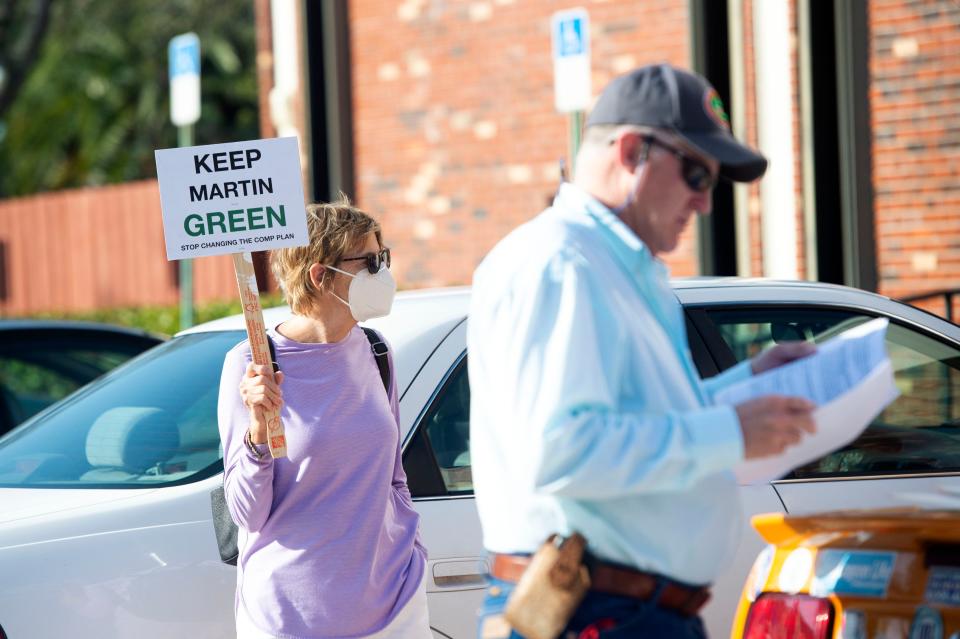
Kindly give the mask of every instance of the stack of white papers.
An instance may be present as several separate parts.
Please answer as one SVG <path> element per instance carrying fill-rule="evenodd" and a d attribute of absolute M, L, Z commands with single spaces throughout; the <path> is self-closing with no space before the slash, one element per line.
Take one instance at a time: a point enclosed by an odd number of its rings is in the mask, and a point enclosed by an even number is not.
<path fill-rule="evenodd" d="M 799 444 L 788 448 L 780 455 L 744 461 L 734 471 L 740 483 L 761 483 L 781 477 L 797 467 L 815 460 L 853 441 L 886 406 L 898 396 L 891 364 L 885 348 L 885 335 L 889 320 L 880 318 L 855 327 L 820 345 L 814 355 L 798 360 L 729 386 L 716 394 L 715 403 L 735 405 L 770 394 L 804 397 L 817 405 L 814 414 L 817 431 L 814 435 L 805 435 Z"/>

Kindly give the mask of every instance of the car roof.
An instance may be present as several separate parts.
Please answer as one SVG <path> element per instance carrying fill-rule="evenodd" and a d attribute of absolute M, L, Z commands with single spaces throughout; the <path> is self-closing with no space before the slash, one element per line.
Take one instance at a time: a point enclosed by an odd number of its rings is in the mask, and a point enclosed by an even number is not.
<path fill-rule="evenodd" d="M 373 327 L 397 324 L 397 329 L 424 323 L 425 319 L 431 322 L 443 322 L 454 318 L 462 320 L 466 316 L 470 293 L 469 287 L 450 287 L 397 292 L 389 317 L 363 323 Z M 182 331 L 176 335 L 182 335 L 194 333 L 246 329 L 243 314 L 237 314 L 201 324 Z M 264 322 L 267 328 L 273 328 L 291 315 L 290 306 L 284 305 L 263 309 Z"/>
<path fill-rule="evenodd" d="M 165 337 L 142 329 L 89 321 L 22 318 L 0 319 L 0 331 L 48 330 L 52 331 L 57 330 L 84 331 L 150 338 L 161 342 Z"/>
<path fill-rule="evenodd" d="M 819 282 L 757 278 L 725 277 L 691 277 L 672 279 L 671 284 L 681 302 L 686 306 L 707 304 L 792 303 L 818 303 L 834 306 L 841 305 L 889 313 L 948 332 L 960 337 L 956 325 L 928 312 L 878 294 L 846 286 Z M 396 340 L 402 335 L 407 337 L 428 325 L 466 317 L 470 296 L 470 286 L 403 291 L 398 293 L 390 316 L 369 322 L 374 328 L 382 327 L 390 331 L 391 339 Z M 239 314 L 198 325 L 179 334 L 223 330 L 241 330 L 245 327 L 243 316 Z M 291 314 L 288 306 L 264 309 L 265 324 L 269 327 L 275 326 Z"/>
<path fill-rule="evenodd" d="M 467 286 L 402 291 L 397 293 L 390 317 L 397 317 L 400 324 L 405 324 L 409 320 L 418 318 L 421 314 L 446 319 L 453 316 L 466 317 L 471 291 Z M 724 288 L 745 289 L 767 289 L 784 288 L 792 290 L 807 288 L 818 290 L 833 289 L 839 292 L 859 291 L 844 286 L 804 281 L 782 281 L 759 278 L 715 277 L 674 278 L 670 283 L 680 296 L 686 297 L 683 292 L 696 289 L 713 290 Z M 202 332 L 245 329 L 245 322 L 241 313 L 201 324 L 182 331 L 178 335 Z M 288 305 L 263 309 L 264 321 L 267 327 L 274 327 L 291 314 Z M 383 322 L 374 320 L 371 325 Z"/>
<path fill-rule="evenodd" d="M 891 317 L 934 331 L 955 341 L 960 341 L 960 326 L 919 308 L 878 294 L 847 286 L 817 282 L 734 277 L 716 278 L 704 277 L 675 280 L 672 283 L 680 301 L 688 308 L 703 305 L 721 306 L 728 304 L 741 306 L 756 305 L 778 305 L 801 304 L 808 306 L 839 307 L 862 310 Z"/>
<path fill-rule="evenodd" d="M 694 276 L 690 277 L 671 278 L 671 286 L 676 289 L 737 287 L 736 288 L 748 287 L 768 287 L 781 285 L 793 288 L 798 287 L 829 288 L 849 289 L 849 287 L 820 282 L 801 280 L 782 280 L 770 278 L 729 276 Z"/>
<path fill-rule="evenodd" d="M 362 323 L 384 334 L 392 349 L 401 354 L 408 350 L 420 355 L 412 357 L 394 357 L 398 388 L 405 389 L 423 363 L 424 356 L 429 353 L 458 325 L 466 318 L 470 295 L 468 287 L 454 287 L 401 292 L 397 294 L 390 316 Z M 237 331 L 246 329 L 242 313 L 202 324 L 180 332 L 177 336 L 215 331 Z M 288 305 L 263 309 L 265 326 L 272 329 L 291 315 Z"/>

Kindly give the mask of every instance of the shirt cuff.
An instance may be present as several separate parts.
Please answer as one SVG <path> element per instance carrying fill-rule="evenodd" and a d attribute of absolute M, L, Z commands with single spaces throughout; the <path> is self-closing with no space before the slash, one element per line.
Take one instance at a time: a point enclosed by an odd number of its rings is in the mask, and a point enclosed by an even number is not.
<path fill-rule="evenodd" d="M 752 367 L 752 360 L 748 359 L 740 363 L 718 375 L 703 382 L 704 386 L 708 393 L 712 401 L 715 394 L 720 390 L 735 383 L 748 379 L 753 376 Z"/>
<path fill-rule="evenodd" d="M 744 459 L 744 445 L 741 427 L 738 415 L 732 406 L 723 405 L 710 407 L 687 414 L 687 422 L 692 443 L 693 454 L 700 462 L 705 473 L 730 470 Z"/>
<path fill-rule="evenodd" d="M 753 358 L 742 361 L 726 372 L 725 379 L 730 381 L 727 383 L 733 383 L 748 379 L 754 375 L 752 368 Z"/>

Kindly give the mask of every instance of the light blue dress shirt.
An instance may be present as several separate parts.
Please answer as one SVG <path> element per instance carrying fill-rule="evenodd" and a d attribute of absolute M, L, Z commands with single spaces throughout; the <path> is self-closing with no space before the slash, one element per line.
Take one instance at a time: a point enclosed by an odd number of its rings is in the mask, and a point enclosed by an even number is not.
<path fill-rule="evenodd" d="M 733 407 L 713 405 L 711 397 L 719 387 L 750 375 L 748 362 L 704 383 L 699 378 L 688 349 L 682 309 L 670 287 L 667 269 L 611 210 L 575 186 L 564 183 L 552 207 L 511 233 L 493 249 L 475 272 L 467 335 L 471 392 L 471 454 L 476 497 L 487 550 L 504 553 L 533 552 L 551 533 L 581 532 L 595 556 L 695 584 L 711 583 L 736 549 L 742 524 L 737 486 L 731 468 L 743 459 L 742 433 Z"/>

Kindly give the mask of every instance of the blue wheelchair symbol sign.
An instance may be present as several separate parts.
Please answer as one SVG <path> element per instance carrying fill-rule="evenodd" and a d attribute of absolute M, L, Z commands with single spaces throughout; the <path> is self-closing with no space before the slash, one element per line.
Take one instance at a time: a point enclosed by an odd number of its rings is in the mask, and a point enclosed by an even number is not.
<path fill-rule="evenodd" d="M 556 12 L 551 17 L 551 44 L 554 73 L 554 88 L 555 106 L 558 112 L 564 113 L 583 110 L 589 107 L 591 100 L 590 22 L 588 12 L 580 7 Z"/>
<path fill-rule="evenodd" d="M 563 57 L 581 55 L 586 54 L 585 25 L 585 19 L 581 16 L 571 16 L 557 22 L 557 26 L 558 32 L 555 41 L 557 45 L 557 49 L 556 53 L 557 57 Z"/>
<path fill-rule="evenodd" d="M 171 79 L 181 75 L 200 75 L 200 44 L 198 36 L 192 33 L 187 33 L 171 39 L 168 52 L 169 60 L 169 74 Z"/>

